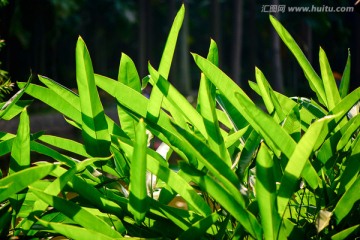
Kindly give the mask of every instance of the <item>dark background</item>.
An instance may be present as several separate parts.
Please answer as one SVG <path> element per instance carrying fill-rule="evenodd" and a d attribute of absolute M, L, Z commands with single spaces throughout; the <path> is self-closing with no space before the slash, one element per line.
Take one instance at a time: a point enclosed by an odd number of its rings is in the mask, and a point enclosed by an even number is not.
<path fill-rule="evenodd" d="M 123 52 L 130 56 L 137 66 L 141 77 L 147 76 L 147 60 L 153 65 L 158 66 L 168 33 L 174 17 L 183 2 L 175 0 L 22 0 L 9 0 L 8 4 L 0 8 L 0 38 L 5 40 L 6 46 L 0 50 L 1 68 L 8 71 L 12 81 L 26 81 L 31 72 L 49 77 L 71 88 L 76 88 L 75 71 L 75 45 L 79 34 L 83 37 L 90 51 L 95 72 L 116 78 L 121 54 Z M 211 37 L 218 43 L 220 54 L 220 68 L 237 82 L 251 95 L 251 91 L 248 86 L 248 80 L 255 80 L 254 73 L 255 66 L 259 67 L 271 83 L 274 89 L 290 95 L 313 96 L 300 68 L 291 53 L 276 35 L 269 21 L 269 14 L 261 11 L 263 6 L 279 4 L 290 6 L 354 6 L 355 0 L 346 1 L 338 0 L 293 0 L 289 1 L 269 0 L 185 0 L 187 13 L 177 47 L 169 81 L 173 82 L 185 95 L 195 94 L 199 81 L 199 72 L 189 53 L 190 51 L 206 56 Z M 326 52 L 338 83 L 345 66 L 349 47 L 352 56 L 351 89 L 359 86 L 360 72 L 360 34 L 359 30 L 360 16 L 359 10 L 349 13 L 291 13 L 287 11 L 283 13 L 274 13 L 296 40 L 319 74 L 318 54 L 320 45 Z"/>

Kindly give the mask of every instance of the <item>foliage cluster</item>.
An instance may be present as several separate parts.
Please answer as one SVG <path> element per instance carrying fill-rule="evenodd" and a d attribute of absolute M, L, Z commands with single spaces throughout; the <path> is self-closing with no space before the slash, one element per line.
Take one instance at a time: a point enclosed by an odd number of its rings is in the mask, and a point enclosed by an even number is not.
<path fill-rule="evenodd" d="M 0 180 L 0 237 L 25 236 L 34 239 L 62 235 L 72 239 L 120 239 L 125 237 L 197 239 L 319 239 L 325 238 L 342 239 L 359 231 L 359 165 L 360 144 L 358 131 L 360 122 L 360 116 L 354 107 L 360 99 L 360 87 L 348 94 L 350 75 L 350 53 L 341 84 L 337 87 L 325 53 L 321 48 L 319 54 L 321 78 L 313 69 L 292 37 L 276 19 L 270 16 L 270 20 L 280 37 L 294 55 L 302 68 L 311 88 L 316 93 L 317 101 L 299 97 L 289 98 L 273 90 L 260 70 L 256 69 L 256 82 L 250 82 L 250 87 L 263 98 L 266 111 L 261 110 L 231 79 L 218 68 L 218 53 L 216 43 L 211 41 L 207 59 L 193 53 L 194 61 L 202 72 L 197 101 L 195 108 L 167 81 L 178 35 L 184 16 L 183 6 L 173 22 L 158 69 L 149 64 L 149 75 L 141 81 L 133 62 L 127 55 L 122 53 L 117 81 L 94 73 L 89 53 L 83 40 L 79 38 L 76 47 L 76 78 L 78 94 L 43 76 L 38 76 L 42 84 L 18 83 L 20 90 L 11 100 L 1 106 L 0 117 L 5 121 L 21 114 L 17 134 L 0 132 L 0 155 L 11 154 L 9 174 Z M 81 132 L 82 142 L 50 135 L 44 132 L 30 133 L 28 109 L 30 102 L 21 98 L 25 92 L 61 113 L 69 124 Z M 106 92 L 116 100 L 120 126 L 105 114 L 97 88 Z M 52 163 L 31 159 L 31 151 L 52 158 Z M 146 84 L 152 84 L 152 91 L 149 99 L 141 94 Z M 186 205 L 186 210 L 173 205 L 173 201 L 180 198 Z M 153 151 L 151 135 L 163 143 Z M 178 161 L 177 169 L 168 163 L 171 157 Z"/>

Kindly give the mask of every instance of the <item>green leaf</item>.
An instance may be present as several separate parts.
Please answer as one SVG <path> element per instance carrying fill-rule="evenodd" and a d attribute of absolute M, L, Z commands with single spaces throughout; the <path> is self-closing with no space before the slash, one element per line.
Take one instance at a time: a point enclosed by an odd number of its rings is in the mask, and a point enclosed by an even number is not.
<path fill-rule="evenodd" d="M 144 122 L 141 118 L 136 129 L 134 148 L 132 157 L 131 162 L 130 172 L 129 199 L 128 209 L 134 216 L 135 221 L 139 224 L 144 220 L 146 212 L 148 211 L 149 205 L 147 201 L 146 176 L 146 156 L 147 140 L 147 136 Z"/>
<path fill-rule="evenodd" d="M 33 141 L 30 144 L 31 151 L 34 151 L 50 157 L 67 165 L 71 167 L 75 166 L 75 160 L 74 160 L 71 158 L 61 154 L 55 150 L 51 148 L 37 142 Z"/>
<path fill-rule="evenodd" d="M 201 116 L 192 106 L 183 95 L 179 92 L 167 81 L 149 64 L 149 71 L 153 80 L 158 88 L 162 93 L 169 101 L 182 115 L 185 118 L 206 138 L 207 138 L 207 133 L 204 124 L 204 122 Z M 149 103 L 150 105 L 151 98 Z"/>
<path fill-rule="evenodd" d="M 22 109 L 30 102 L 24 101 L 22 103 L 18 101 L 22 96 L 29 85 L 30 81 L 29 81 L 15 94 L 1 107 L 0 112 L 0 119 L 9 120 L 13 118 L 15 116 L 20 112 L 22 111 Z"/>
<path fill-rule="evenodd" d="M 266 142 L 277 155 L 279 155 L 279 151 L 280 149 L 289 159 L 295 147 L 295 142 L 284 129 L 279 126 L 274 119 L 267 115 L 261 110 L 255 106 L 255 104 L 250 101 L 246 98 L 239 94 L 235 94 L 238 100 L 239 110 L 254 129 L 259 133 L 260 133 Z"/>
<path fill-rule="evenodd" d="M 278 123 L 284 120 L 285 116 L 277 99 L 275 96 L 273 91 L 270 85 L 261 71 L 261 70 L 256 67 L 255 71 L 256 81 L 257 81 L 260 92 L 260 94 L 268 111 L 270 115 L 275 115 L 275 119 Z"/>
<path fill-rule="evenodd" d="M 68 103 L 62 96 L 56 93 L 52 90 L 38 85 L 32 84 L 30 84 L 27 88 L 25 92 L 35 98 L 36 98 L 45 103 L 67 117 L 73 120 L 77 123 L 81 123 L 81 113 L 77 107 L 69 104 Z M 20 87 L 23 83 L 17 83 Z"/>
<path fill-rule="evenodd" d="M 88 166 L 92 164 L 97 161 L 108 160 L 108 157 L 107 159 L 99 158 L 91 158 L 78 163 L 76 167 L 73 167 L 68 170 L 49 184 L 43 191 L 45 193 L 51 195 L 58 195 L 63 189 L 68 182 L 74 177 L 75 173 L 82 171 Z M 21 226 L 25 231 L 30 229 L 35 220 L 36 217 L 39 217 L 42 212 L 45 211 L 48 206 L 48 204 L 43 201 L 36 199 L 32 207 L 32 212 L 26 221 L 21 222 Z"/>
<path fill-rule="evenodd" d="M 337 224 L 339 224 L 350 212 L 356 201 L 357 202 L 360 198 L 359 192 L 360 186 L 360 177 L 358 176 L 356 180 L 346 192 L 345 192 L 336 205 L 333 211 L 334 214 L 336 219 Z"/>
<path fill-rule="evenodd" d="M 81 178 L 74 174 L 73 178 L 68 181 L 67 184 L 73 191 L 77 193 L 93 205 L 103 212 L 110 213 L 115 215 L 122 219 L 123 215 L 123 211 L 122 208 L 125 207 L 125 209 L 127 205 L 119 207 L 119 205 L 110 200 L 105 196 L 97 189 L 90 184 L 88 184 L 85 180 Z M 57 177 L 59 177 L 65 173 L 68 170 L 64 168 L 58 168 L 52 173 Z"/>
<path fill-rule="evenodd" d="M 52 195 L 57 195 L 60 193 L 67 183 L 73 176 L 77 171 L 77 168 L 73 167 L 52 182 L 44 189 L 44 193 Z M 35 218 L 40 216 L 40 214 L 46 210 L 48 206 L 49 205 L 39 199 L 36 199 L 34 203 L 33 202 L 32 212 L 28 218 L 21 221 L 21 229 L 22 227 L 23 231 L 28 231 L 36 220 L 35 219 Z"/>
<path fill-rule="evenodd" d="M 360 169 L 360 165 L 358 161 L 360 154 L 360 142 L 359 137 L 358 139 L 355 143 L 352 149 L 351 155 L 347 157 L 343 164 L 346 167 L 343 172 L 339 181 L 339 187 L 338 194 L 342 194 L 349 189 L 351 185 L 355 182 L 357 176 L 358 176 Z"/>
<path fill-rule="evenodd" d="M 39 137 L 39 140 L 56 147 L 85 157 L 90 157 L 90 155 L 86 152 L 85 147 L 85 146 L 80 143 L 76 142 L 76 141 L 60 137 L 48 135 L 43 135 Z"/>
<path fill-rule="evenodd" d="M 339 92 L 337 88 L 337 87 L 334 76 L 327 58 L 326 54 L 322 48 L 320 48 L 319 57 L 321 73 L 326 97 L 327 106 L 329 110 L 333 109 L 341 100 Z"/>
<path fill-rule="evenodd" d="M 338 151 L 339 151 L 345 147 L 351 140 L 351 139 L 356 132 L 360 129 L 360 114 L 357 115 L 350 120 L 353 120 L 350 125 L 343 134 L 338 142 L 336 149 Z"/>
<path fill-rule="evenodd" d="M 198 96 L 198 102 L 197 109 L 200 113 L 203 118 L 204 125 L 206 130 L 206 134 L 209 146 L 216 153 L 231 167 L 231 160 L 228 152 L 225 146 L 224 140 L 221 134 L 221 129 L 217 118 L 216 109 L 216 99 L 215 101 L 216 93 L 216 87 L 201 73 L 200 86 Z M 215 42 L 212 39 L 211 42 L 207 59 L 208 59 L 217 65 L 218 63 L 218 50 Z"/>
<path fill-rule="evenodd" d="M 282 124 L 287 133 L 289 133 L 291 137 L 296 141 L 294 142 L 299 142 L 301 135 L 301 117 L 299 107 L 298 105 L 295 105 L 293 109 L 286 117 L 283 123 Z"/>
<path fill-rule="evenodd" d="M 79 99 L 78 95 L 71 90 L 60 84 L 46 77 L 39 75 L 38 76 L 39 80 L 50 89 L 55 93 L 61 97 L 66 104 L 63 105 L 68 106 L 74 107 L 77 111 L 81 111 L 81 108 Z"/>
<path fill-rule="evenodd" d="M 226 188 L 230 191 L 232 189 L 234 190 L 240 187 L 240 183 L 236 175 L 226 163 L 218 156 L 203 142 L 194 135 L 187 131 L 177 126 L 176 127 L 178 131 L 184 138 L 181 144 L 184 146 L 188 145 L 188 148 L 183 150 L 187 154 L 192 155 L 208 169 L 224 186 Z M 240 203 L 244 203 L 242 196 L 234 193 L 234 197 L 236 197 Z"/>
<path fill-rule="evenodd" d="M 170 71 L 170 68 L 175 49 L 176 44 L 178 36 L 185 14 L 185 9 L 184 5 L 182 5 L 175 18 L 168 37 L 167 40 L 162 57 L 160 62 L 158 71 L 160 75 L 167 79 Z M 159 89 L 156 86 L 152 91 L 150 96 L 150 100 L 148 108 L 147 118 L 156 122 L 158 118 L 160 110 L 162 103 L 163 96 L 161 94 Z"/>
<path fill-rule="evenodd" d="M 160 155 L 155 152 L 153 152 L 149 149 L 147 149 L 147 168 L 151 173 L 155 175 L 161 180 L 165 182 L 171 189 L 175 191 L 184 198 L 184 200 L 203 216 L 207 216 L 212 213 L 210 208 L 201 196 L 191 187 L 187 181 L 173 171 L 169 169 L 165 162 Z M 132 158 L 133 148 L 126 139 L 121 139 L 119 142 L 122 150 L 127 154 L 129 158 Z"/>
<path fill-rule="evenodd" d="M 110 237 L 97 231 L 95 231 L 91 229 L 83 228 L 75 226 L 62 223 L 59 223 L 47 222 L 43 220 L 39 219 L 39 223 L 44 226 L 71 239 L 76 239 L 80 240 L 85 239 L 93 239 L 104 240 L 121 239 L 125 239 L 120 237 L 116 238 Z"/>
<path fill-rule="evenodd" d="M 345 68 L 343 72 L 342 78 L 340 84 L 339 90 L 340 94 L 340 97 L 343 98 L 348 94 L 350 84 L 350 80 L 351 64 L 351 59 L 350 48 L 348 51 L 348 56 Z"/>
<path fill-rule="evenodd" d="M 295 142 L 286 131 L 282 128 L 271 118 L 240 94 L 235 94 L 241 104 L 240 106 L 240 110 L 246 118 L 252 127 L 261 134 L 265 141 L 278 157 L 280 159 L 280 153 L 284 154 L 286 158 L 290 158 L 295 150 L 296 144 Z M 305 167 L 306 171 L 302 175 L 309 184 L 315 189 L 318 185 L 318 177 L 316 172 L 311 165 L 309 161 L 305 161 Z M 318 137 L 320 143 L 324 139 L 328 132 L 329 131 L 323 131 L 324 136 Z"/>
<path fill-rule="evenodd" d="M 130 87 L 136 91 L 140 93 L 141 93 L 141 87 L 140 78 L 136 69 L 136 67 L 134 63 L 131 58 L 127 55 L 123 53 L 122 52 L 120 63 L 118 77 L 118 81 Z"/>
<path fill-rule="evenodd" d="M 216 181 L 207 175 L 202 172 L 197 170 L 183 162 L 181 164 L 181 169 L 192 179 L 194 183 L 198 184 L 201 188 L 211 196 L 231 214 L 245 228 L 254 238 L 261 239 L 262 237 L 262 231 L 260 225 L 257 221 L 254 215 L 247 210 L 244 205 L 238 203 L 238 201 L 234 201 L 235 199 L 233 195 L 236 192 L 226 190 Z"/>
<path fill-rule="evenodd" d="M 337 233 L 332 236 L 331 237 L 332 240 L 341 240 L 346 239 L 351 235 L 355 233 L 357 233 L 360 228 L 360 224 L 356 225 L 341 231 Z"/>
<path fill-rule="evenodd" d="M 212 214 L 204 218 L 203 218 L 195 223 L 187 230 L 182 233 L 182 234 L 177 238 L 181 240 L 182 239 L 186 240 L 189 239 L 201 239 L 205 234 L 208 228 L 210 228 L 217 220 L 219 216 L 216 212 Z"/>
<path fill-rule="evenodd" d="M 138 92 L 141 93 L 141 89 L 140 78 L 136 69 L 134 62 L 126 54 L 122 53 L 119 70 L 118 77 L 118 81 L 128 86 Z M 134 141 L 135 137 L 135 133 L 136 121 L 124 110 L 118 104 L 117 108 L 120 122 L 122 128 L 125 132 L 130 138 L 130 139 Z"/>
<path fill-rule="evenodd" d="M 122 237 L 120 233 L 116 231 L 104 221 L 91 213 L 80 206 L 70 201 L 65 200 L 61 198 L 44 193 L 34 188 L 30 187 L 32 191 L 36 196 L 49 205 L 54 207 L 56 209 L 61 212 L 74 221 L 85 228 L 92 230 L 112 238 L 118 238 Z"/>
<path fill-rule="evenodd" d="M 238 171 L 243 177 L 247 177 L 246 176 L 247 171 L 253 160 L 257 150 L 261 141 L 261 137 L 255 130 L 251 130 L 251 131 L 248 137 L 246 138 L 243 149 L 241 151 L 239 158 L 239 167 Z"/>
<path fill-rule="evenodd" d="M 30 165 L 30 128 L 29 117 L 26 108 L 22 111 L 22 112 L 20 116 L 20 120 L 17 132 L 17 134 L 12 146 L 11 155 L 9 174 L 11 174 L 19 171 L 29 167 Z"/>
<path fill-rule="evenodd" d="M 256 197 L 259 207 L 260 214 L 261 218 L 261 223 L 263 227 L 265 239 L 278 239 L 280 232 L 281 220 L 280 216 L 277 211 L 276 194 L 276 183 L 274 175 L 274 161 L 271 156 L 269 150 L 263 142 L 257 155 L 256 168 L 256 182 L 255 186 L 256 192 Z"/>
<path fill-rule="evenodd" d="M 1 202 L 7 199 L 12 195 L 21 191 L 34 182 L 47 176 L 51 171 L 55 169 L 56 165 L 50 164 L 45 164 L 40 166 L 28 168 L 12 174 L 0 180 L 0 186 L 4 187 L 5 188 L 0 188 L 0 202 Z"/>
<path fill-rule="evenodd" d="M 158 119 L 157 124 L 152 123 L 151 120 L 146 118 L 149 100 L 138 92 L 127 86 L 119 82 L 103 76 L 99 75 L 95 75 L 96 82 L 98 86 L 108 93 L 116 98 L 119 104 L 120 104 L 128 111 L 130 111 L 133 116 L 138 119 L 142 118 L 146 121 L 147 125 L 151 132 L 165 143 L 170 144 L 168 139 L 169 135 L 172 137 L 180 138 L 179 135 L 171 124 L 169 117 L 164 111 L 160 110 L 160 114 Z M 186 159 L 185 155 L 177 148 L 173 149 L 182 157 Z"/>
<path fill-rule="evenodd" d="M 239 104 L 235 97 L 235 93 L 242 95 L 250 101 L 250 99 L 240 87 L 234 82 L 224 73 L 221 70 L 208 60 L 196 54 L 192 54 L 196 64 L 208 79 L 218 88 L 221 93 L 220 101 L 225 101 L 225 105 L 231 105 L 226 108 L 235 125 L 239 130 L 247 125 L 247 123 L 242 115 L 238 112 L 238 108 Z M 232 118 L 234 115 L 237 119 Z M 231 104 L 226 104 L 227 101 Z"/>
<path fill-rule="evenodd" d="M 289 49 L 293 54 L 297 60 L 304 72 L 305 76 L 308 80 L 311 88 L 316 94 L 320 103 L 326 104 L 326 97 L 324 87 L 322 82 L 320 78 L 315 71 L 300 48 L 289 33 L 281 24 L 276 18 L 270 15 L 270 20 L 273 26 L 282 40 Z"/>
<path fill-rule="evenodd" d="M 79 36 L 76 47 L 76 76 L 80 100 L 82 123 L 82 134 L 87 152 L 91 155 L 99 157 L 109 155 L 110 140 L 110 136 L 107 123 L 102 105 L 96 87 L 93 70 L 91 59 L 85 44 L 81 37 Z"/>
<path fill-rule="evenodd" d="M 12 146 L 15 139 L 15 137 L 14 137 L 10 139 L 7 139 L 3 141 L 0 142 L 0 156 L 2 156 L 9 153 L 10 151 L 11 153 Z"/>
<path fill-rule="evenodd" d="M 11 106 L 7 106 L 5 110 L 0 111 L 0 119 L 9 120 L 13 119 L 16 116 L 26 107 L 30 105 L 33 101 L 31 100 L 19 100 Z"/>
<path fill-rule="evenodd" d="M 332 118 L 323 118 L 310 126 L 308 130 L 300 140 L 292 154 L 285 168 L 280 187 L 278 191 L 278 199 L 277 197 L 278 205 L 278 211 L 281 217 L 282 216 L 292 195 L 296 190 L 296 185 L 300 176 L 308 161 L 308 159 L 312 153 L 315 145 L 319 137 L 321 131 L 323 131 L 324 125 Z M 317 179 L 314 180 L 317 181 Z"/>

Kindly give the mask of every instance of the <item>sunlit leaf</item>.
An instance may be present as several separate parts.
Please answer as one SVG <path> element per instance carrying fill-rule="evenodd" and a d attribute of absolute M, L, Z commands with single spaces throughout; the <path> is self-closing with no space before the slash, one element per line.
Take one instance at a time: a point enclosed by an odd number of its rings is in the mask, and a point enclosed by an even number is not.
<path fill-rule="evenodd" d="M 146 177 L 146 159 L 147 137 L 146 133 L 145 124 L 141 118 L 136 129 L 135 134 L 134 151 L 132 155 L 130 173 L 130 178 L 129 193 L 130 191 L 128 209 L 134 216 L 135 220 L 139 225 L 144 219 L 147 211 L 149 207 L 147 200 Z"/>
<path fill-rule="evenodd" d="M 322 48 L 320 48 L 319 57 L 321 73 L 324 88 L 326 97 L 327 106 L 329 110 L 333 109 L 340 101 L 341 100 L 339 92 L 337 88 L 337 87 L 334 76 L 327 58 L 326 54 Z"/>
<path fill-rule="evenodd" d="M 184 17 L 185 13 L 185 9 L 184 5 L 182 5 L 175 18 L 168 37 L 167 40 L 162 57 L 160 62 L 158 71 L 160 75 L 167 79 L 170 71 L 170 68 L 173 57 L 178 36 Z M 151 120 L 155 120 L 158 118 L 162 102 L 163 97 L 161 93 L 156 86 L 152 91 L 150 97 L 150 102 L 148 106 L 148 110 L 147 117 Z"/>
<path fill-rule="evenodd" d="M 256 197 L 259 207 L 260 214 L 261 218 L 261 222 L 263 227 L 265 239 L 275 239 L 279 236 L 281 220 L 276 207 L 277 206 L 276 199 L 276 183 L 274 175 L 273 164 L 274 166 L 273 160 L 269 153 L 269 149 L 267 148 L 265 144 L 261 144 L 260 150 L 257 155 L 256 168 L 256 182 L 255 186 L 256 192 Z"/>
<path fill-rule="evenodd" d="M 120 233 L 111 228 L 108 224 L 101 219 L 91 213 L 80 206 L 70 201 L 54 196 L 41 192 L 31 187 L 32 192 L 43 201 L 53 207 L 67 216 L 77 223 L 85 228 L 92 230 L 112 238 L 119 238 L 123 236 Z"/>
<path fill-rule="evenodd" d="M 308 80 L 311 88 L 316 94 L 320 103 L 326 104 L 326 97 L 323 84 L 320 78 L 317 74 L 313 68 L 300 48 L 289 33 L 276 18 L 270 15 L 270 21 L 282 40 L 294 55 L 304 72 L 305 76 Z"/>
<path fill-rule="evenodd" d="M 139 76 L 134 63 L 126 54 L 122 53 L 119 70 L 118 77 L 118 81 L 128 86 L 138 92 L 141 93 L 140 77 Z M 131 116 L 118 105 L 117 107 L 119 118 L 120 123 L 122 128 L 125 132 L 130 138 L 130 139 L 134 140 L 135 136 L 135 132 L 136 122 Z M 123 93 L 118 93 L 121 94 Z"/>
<path fill-rule="evenodd" d="M 81 37 L 78 38 L 76 49 L 76 76 L 80 100 L 82 123 L 82 134 L 87 152 L 93 156 L 104 156 L 109 155 L 110 140 L 110 136 L 107 123 L 102 105 L 96 87 L 91 59 L 85 44 Z"/>
<path fill-rule="evenodd" d="M 54 169 L 55 169 L 56 165 L 50 164 L 43 164 L 45 165 L 35 167 L 27 168 L 18 172 L 12 174 L 0 180 L 0 186 L 8 186 L 5 188 L 0 188 L 0 202 L 4 201 L 6 199 L 13 194 L 14 194 L 21 191 L 34 182 L 46 176 Z"/>
<path fill-rule="evenodd" d="M 300 177 L 303 170 L 306 166 L 308 159 L 312 153 L 315 145 L 319 137 L 319 133 L 323 130 L 324 126 L 331 118 L 324 118 L 314 123 L 308 130 L 300 140 L 290 158 L 285 168 L 284 174 L 282 178 L 280 187 L 278 191 L 278 199 L 277 197 L 278 205 L 278 211 L 281 217 L 282 216 L 289 201 L 292 195 L 296 190 L 296 186 L 297 182 Z M 318 180 L 315 176 L 315 181 L 319 181 Z"/>
<path fill-rule="evenodd" d="M 343 72 L 343 74 L 341 80 L 339 90 L 341 99 L 342 98 L 343 98 L 348 94 L 350 82 L 350 75 L 351 63 L 351 59 L 350 48 L 348 51 L 348 56 L 345 68 Z"/>
<path fill-rule="evenodd" d="M 91 230 L 93 229 L 83 228 L 67 224 L 61 223 L 47 222 L 43 220 L 39 219 L 39 223 L 44 226 L 61 234 L 69 238 L 74 239 L 82 240 L 83 239 L 90 239 L 107 240 L 124 239 L 120 237 L 116 238 L 110 237 L 97 231 Z"/>

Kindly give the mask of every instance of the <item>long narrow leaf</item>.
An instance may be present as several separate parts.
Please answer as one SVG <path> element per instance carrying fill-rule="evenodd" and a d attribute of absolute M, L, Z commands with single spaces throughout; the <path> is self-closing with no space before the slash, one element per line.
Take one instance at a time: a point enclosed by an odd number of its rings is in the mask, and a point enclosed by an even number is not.
<path fill-rule="evenodd" d="M 197 184 L 205 191 L 208 193 L 232 215 L 233 215 L 235 219 L 239 221 L 246 230 L 254 237 L 258 239 L 262 239 L 262 231 L 260 225 L 256 219 L 245 207 L 232 200 L 234 199 L 232 195 L 235 192 L 229 192 L 224 189 L 218 182 L 214 180 L 210 177 L 202 172 L 196 170 L 185 163 L 181 165 L 181 169 Z"/>
<path fill-rule="evenodd" d="M 63 97 L 56 93 L 52 90 L 48 88 L 44 87 L 34 84 L 30 84 L 27 88 L 25 92 L 35 98 L 36 98 L 45 103 L 49 106 L 53 108 L 62 114 L 80 124 L 81 122 L 81 113 L 76 107 L 76 106 L 71 105 L 66 102 Z M 24 84 L 22 83 L 18 83 L 19 87 L 20 87 Z"/>
<path fill-rule="evenodd" d="M 276 196 L 276 189 L 274 173 L 273 167 L 274 163 L 265 144 L 261 144 L 261 146 L 257 156 L 256 167 L 256 183 L 255 187 L 256 191 L 256 197 L 259 207 L 260 214 L 261 218 L 261 222 L 263 227 L 265 239 L 277 239 L 279 235 L 281 222 L 280 217 L 277 211 Z"/>
<path fill-rule="evenodd" d="M 220 181 L 223 183 L 225 188 L 232 189 L 236 189 L 241 186 L 237 177 L 228 165 L 221 159 L 204 143 L 195 136 L 183 129 L 176 127 L 180 134 L 184 136 L 183 145 L 189 145 L 189 149 L 183 151 L 187 153 L 194 155 L 198 160 L 200 162 Z M 235 199 L 239 196 L 238 201 L 243 203 L 243 198 L 239 195 L 234 194 Z"/>
<path fill-rule="evenodd" d="M 255 71 L 256 80 L 258 84 L 261 95 L 263 99 L 265 105 L 270 115 L 275 115 L 277 123 L 278 122 L 282 122 L 285 117 L 285 116 L 276 97 L 275 97 L 272 89 L 270 85 L 263 74 L 260 69 L 256 68 Z"/>
<path fill-rule="evenodd" d="M 342 240 L 347 238 L 355 233 L 357 233 L 358 232 L 360 228 L 360 224 L 353 226 L 342 231 L 337 233 L 332 236 L 331 237 L 332 240 Z"/>
<path fill-rule="evenodd" d="M 336 205 L 333 211 L 334 214 L 336 219 L 337 224 L 338 224 L 348 215 L 351 210 L 353 206 L 360 198 L 359 192 L 360 186 L 360 177 L 358 176 L 356 180 L 351 186 L 344 194 Z"/>
<path fill-rule="evenodd" d="M 80 143 L 77 142 L 69 139 L 59 137 L 48 135 L 43 135 L 39 137 L 39 140 L 56 147 L 85 157 L 90 157 L 89 153 L 88 155 L 85 149 L 85 146 Z"/>
<path fill-rule="evenodd" d="M 126 54 L 122 53 L 121 57 L 119 70 L 118 77 L 118 81 L 128 86 L 138 92 L 141 93 L 141 89 L 140 78 L 136 69 L 134 62 Z M 122 109 L 120 105 L 117 106 L 117 107 L 119 118 L 120 123 L 122 128 L 129 137 L 133 140 L 135 139 L 135 132 L 136 122 L 127 112 Z"/>
<path fill-rule="evenodd" d="M 160 62 L 159 69 L 159 74 L 163 76 L 166 80 L 168 77 L 172 60 L 174 53 L 177 40 L 178 36 L 185 14 L 185 9 L 184 5 L 182 5 L 175 18 L 168 37 L 162 57 Z M 150 97 L 150 102 L 148 106 L 148 110 L 147 117 L 152 120 L 156 120 L 158 118 L 161 106 L 163 97 L 161 93 L 156 86 L 152 91 Z"/>
<path fill-rule="evenodd" d="M 208 60 L 196 54 L 192 54 L 196 64 L 204 74 L 219 90 L 225 99 L 222 101 L 227 101 L 231 103 L 232 106 L 227 109 L 234 111 L 238 110 L 239 103 L 237 101 L 235 97 L 235 93 L 242 95 L 251 101 L 249 97 L 245 93 L 236 83 L 231 80 L 228 76 L 212 63 Z M 235 124 L 236 124 L 238 129 L 244 128 L 247 124 L 242 115 L 238 111 L 230 115 L 236 115 L 237 119 Z"/>
<path fill-rule="evenodd" d="M 319 57 L 321 73 L 322 78 L 325 92 L 327 105 L 329 110 L 330 110 L 337 105 L 340 101 L 341 100 L 339 92 L 337 88 L 337 87 L 334 76 L 327 58 L 325 51 L 321 48 L 320 47 Z"/>
<path fill-rule="evenodd" d="M 79 99 L 78 95 L 71 90 L 49 78 L 39 75 L 38 76 L 39 80 L 50 89 L 58 95 L 62 97 L 62 98 L 66 103 L 64 105 L 73 107 L 79 111 L 81 111 L 81 108 Z"/>
<path fill-rule="evenodd" d="M 296 184 L 310 156 L 319 137 L 320 133 L 323 129 L 325 123 L 331 119 L 327 118 L 324 118 L 311 125 L 307 132 L 306 132 L 297 145 L 293 153 L 286 166 L 284 174 L 282 178 L 280 188 L 279 187 L 277 202 L 278 200 L 278 212 L 282 217 L 289 200 L 296 189 Z"/>
<path fill-rule="evenodd" d="M 293 54 L 297 60 L 303 70 L 305 75 L 309 82 L 311 88 L 316 94 L 320 102 L 321 103 L 326 104 L 326 97 L 323 84 L 320 78 L 310 64 L 306 57 L 287 30 L 286 30 L 276 18 L 270 15 L 270 21 L 282 40 Z"/>
<path fill-rule="evenodd" d="M 18 172 L 12 174 L 0 180 L 0 202 L 4 201 L 5 200 L 10 196 L 16 193 L 21 191 L 34 182 L 48 175 L 51 171 L 55 169 L 56 165 L 50 164 L 45 164 L 45 165 L 34 167 L 28 168 Z"/>
<path fill-rule="evenodd" d="M 29 117 L 26 108 L 22 111 L 22 112 L 20 116 L 20 120 L 17 132 L 17 134 L 12 146 L 11 155 L 9 174 L 22 170 L 29 167 L 30 165 L 30 128 Z"/>
<path fill-rule="evenodd" d="M 164 181 L 167 185 L 181 196 L 191 207 L 202 215 L 206 216 L 210 214 L 211 210 L 202 197 L 191 187 L 187 181 L 173 171 L 167 166 L 162 158 L 156 153 L 152 153 L 148 148 L 147 159 L 147 169 L 153 174 L 157 176 L 160 180 Z M 133 153 L 133 148 L 125 139 L 121 139 L 120 144 L 121 147 L 130 158 Z"/>
<path fill-rule="evenodd" d="M 348 94 L 350 82 L 351 58 L 350 50 L 348 50 L 348 56 L 345 68 L 343 72 L 342 78 L 340 84 L 339 90 L 340 94 L 340 97 L 343 98 Z"/>
<path fill-rule="evenodd" d="M 120 237 L 116 238 L 110 237 L 97 231 L 95 231 L 91 229 L 83 228 L 66 224 L 62 223 L 47 222 L 43 220 L 39 219 L 39 223 L 44 226 L 61 234 L 71 239 L 76 239 L 78 240 L 89 239 L 108 240 L 125 239 Z"/>
<path fill-rule="evenodd" d="M 358 139 L 355 143 L 353 147 L 352 146 L 353 149 L 350 156 L 344 161 L 344 165 L 346 166 L 345 170 L 343 172 L 339 181 L 339 187 L 338 194 L 342 194 L 348 190 L 355 181 L 360 171 L 360 165 L 358 161 L 360 154 L 360 140 Z"/>
<path fill-rule="evenodd" d="M 198 96 L 198 104 L 197 109 L 200 113 L 203 118 L 204 123 L 208 138 L 207 138 L 209 146 L 231 167 L 231 160 L 229 155 L 225 146 L 224 140 L 221 134 L 221 131 L 217 117 L 216 110 L 216 88 L 202 73 L 201 75 L 200 84 Z M 211 61 L 216 65 L 218 64 L 218 51 L 215 41 L 211 40 L 209 51 L 207 58 Z"/>
<path fill-rule="evenodd" d="M 29 80 L 20 90 L 3 105 L 0 110 L 0 119 L 10 120 L 15 115 L 20 112 L 16 111 L 16 105 L 24 93 L 27 87 L 29 86 L 30 82 Z M 14 110 L 15 108 L 15 112 Z M 21 109 L 22 111 L 22 108 Z"/>
<path fill-rule="evenodd" d="M 102 105 L 96 87 L 92 65 L 89 53 L 84 42 L 80 36 L 76 46 L 76 76 L 79 93 L 82 118 L 82 135 L 84 139 L 86 148 L 88 153 L 93 156 L 104 156 L 109 155 L 110 140 L 110 136 L 107 123 Z"/>
<path fill-rule="evenodd" d="M 193 126 L 197 128 L 202 135 L 206 138 L 208 137 L 205 128 L 203 120 L 201 116 L 192 106 L 186 99 L 183 95 L 182 95 L 167 81 L 149 64 L 149 71 L 153 80 L 158 88 L 162 93 L 169 101 L 172 105 L 176 107 L 178 111 L 182 113 L 183 117 L 187 119 Z M 151 98 L 149 103 L 151 103 Z"/>
<path fill-rule="evenodd" d="M 46 203 L 53 207 L 67 216 L 77 223 L 85 228 L 92 230 L 113 238 L 119 238 L 123 236 L 118 232 L 113 229 L 104 221 L 78 205 L 70 201 L 67 201 L 61 198 L 44 193 L 35 189 L 36 188 L 31 188 L 32 192 L 39 198 Z"/>
<path fill-rule="evenodd" d="M 146 159 L 147 137 L 146 133 L 145 124 L 141 118 L 136 129 L 135 142 L 134 148 L 131 161 L 130 178 L 129 193 L 130 191 L 128 209 L 134 216 L 135 220 L 139 225 L 144 219 L 149 206 L 147 200 L 146 177 Z"/>

